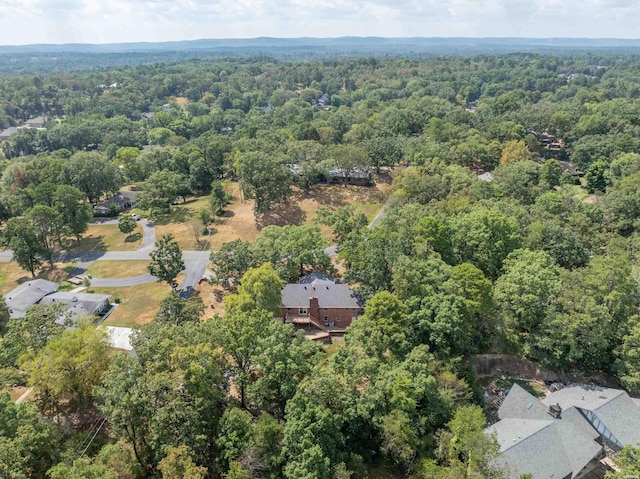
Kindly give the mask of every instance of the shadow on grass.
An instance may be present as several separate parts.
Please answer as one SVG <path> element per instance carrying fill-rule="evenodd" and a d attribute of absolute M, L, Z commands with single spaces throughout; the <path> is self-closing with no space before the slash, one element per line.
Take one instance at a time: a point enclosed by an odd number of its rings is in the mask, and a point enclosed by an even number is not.
<path fill-rule="evenodd" d="M 167 214 L 159 215 L 155 218 L 154 225 L 167 225 L 173 223 L 184 223 L 190 219 L 193 215 L 193 212 L 184 206 L 173 206 L 171 212 Z"/>
<path fill-rule="evenodd" d="M 143 234 L 137 233 L 134 234 L 126 237 L 124 241 L 126 243 L 132 243 L 141 240 Z"/>
<path fill-rule="evenodd" d="M 302 225 L 306 219 L 306 213 L 296 204 L 288 201 L 283 203 L 275 205 L 268 211 L 256 216 L 256 226 L 258 230 L 271 225 L 281 226 L 290 225 Z"/>
<path fill-rule="evenodd" d="M 79 243 L 74 241 L 67 246 L 67 250 L 77 253 L 86 252 L 104 252 L 108 250 L 103 240 L 105 236 L 83 237 Z"/>

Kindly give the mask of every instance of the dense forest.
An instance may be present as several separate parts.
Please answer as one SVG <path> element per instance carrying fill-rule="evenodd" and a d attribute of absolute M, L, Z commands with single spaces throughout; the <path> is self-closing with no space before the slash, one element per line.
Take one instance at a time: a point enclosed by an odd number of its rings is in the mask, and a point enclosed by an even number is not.
<path fill-rule="evenodd" d="M 202 322 L 203 304 L 170 292 L 155 319 L 135 332 L 133 357 L 108 349 L 103 331 L 87 322 L 66 330 L 55 307 L 35 306 L 20 320 L 9 319 L 6 307 L 0 316 L 0 380 L 7 385 L 36 385 L 36 401 L 17 404 L 0 392 L 0 478 L 330 478 L 507 478 L 495 465 L 496 446 L 484 432 L 483 398 L 469 358 L 478 353 L 505 353 L 523 357 L 551 370 L 608 377 L 636 396 L 640 390 L 640 58 L 622 54 L 515 54 L 422 58 L 368 57 L 318 61 L 284 61 L 265 57 L 214 59 L 0 77 L 0 129 L 18 125 L 37 115 L 45 117 L 45 128 L 20 128 L 2 143 L 0 206 L 4 242 L 22 267 L 34 274 L 54 254 L 61 237 L 81 238 L 91 217 L 91 206 L 123 185 L 138 184 L 143 208 L 158 218 L 187 195 L 209 195 L 213 217 L 229 202 L 221 181 L 237 181 L 245 198 L 254 199 L 257 216 L 286 201 L 294 190 L 311 190 L 329 170 L 389 172 L 393 178 L 384 218 L 373 228 L 350 206 L 320 211 L 320 224 L 330 227 L 339 256 L 333 261 L 322 252 L 319 227 L 265 227 L 255 242 L 235 240 L 212 254 L 211 268 L 228 291 L 225 314 Z M 343 340 L 326 348 L 305 338 L 291 326 L 273 318 L 282 285 L 316 269 L 338 273 L 365 302 L 365 313 L 347 329 Z M 625 455 L 621 473 L 637 473 L 640 463 Z M 478 179 L 488 171 L 492 181 Z"/>

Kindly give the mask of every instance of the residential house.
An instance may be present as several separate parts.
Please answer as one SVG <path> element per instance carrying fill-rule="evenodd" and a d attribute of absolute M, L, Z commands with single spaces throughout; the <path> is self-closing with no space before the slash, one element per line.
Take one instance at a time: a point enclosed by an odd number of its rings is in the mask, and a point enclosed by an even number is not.
<path fill-rule="evenodd" d="M 346 169 L 336 168 L 328 171 L 328 176 L 327 181 L 333 183 L 364 186 L 369 186 L 372 184 L 372 180 L 370 171 L 366 169 L 360 168 Z"/>
<path fill-rule="evenodd" d="M 43 279 L 35 279 L 21 284 L 6 295 L 5 299 L 11 318 L 19 318 L 25 316 L 28 309 L 35 304 L 39 303 L 45 296 L 54 292 L 57 290 L 57 284 Z"/>
<path fill-rule="evenodd" d="M 125 191 L 121 190 L 111 197 L 106 199 L 94 207 L 94 213 L 102 215 L 107 215 L 113 212 L 125 211 L 131 208 L 135 205 L 138 192 L 136 191 Z"/>
<path fill-rule="evenodd" d="M 495 436 L 502 452 L 496 461 L 506 469 L 509 477 L 518 477 L 522 474 L 531 474 L 535 479 L 582 478 L 596 470 L 602 470 L 601 459 L 605 445 L 615 451 L 628 444 L 635 445 L 640 441 L 640 408 L 637 400 L 631 399 L 625 391 L 578 384 L 569 386 L 553 393 L 540 401 L 515 383 L 498 411 L 499 422 L 487 428 L 486 432 Z"/>
<path fill-rule="evenodd" d="M 107 311 L 110 307 L 109 299 L 111 295 L 102 294 L 63 292 L 57 292 L 46 295 L 41 299 L 40 304 L 48 305 L 59 304 L 64 304 L 70 313 L 70 318 L 75 322 L 80 319 L 95 315 L 101 315 Z"/>
<path fill-rule="evenodd" d="M 11 318 L 20 318 L 25 316 L 29 308 L 36 304 L 50 305 L 58 303 L 64 304 L 70 313 L 66 319 L 78 320 L 83 317 L 103 314 L 110 306 L 109 300 L 111 296 L 109 295 L 82 293 L 57 292 L 57 284 L 46 280 L 36 279 L 22 284 L 6 295 L 5 299 Z"/>
<path fill-rule="evenodd" d="M 8 127 L 0 133 L 0 141 L 3 141 L 8 139 L 9 138 L 18 131 L 18 128 L 14 127 Z"/>
<path fill-rule="evenodd" d="M 28 128 L 32 128 L 41 129 L 45 127 L 46 119 L 42 116 L 37 116 L 39 117 L 32 118 L 25 121 L 24 126 Z"/>
<path fill-rule="evenodd" d="M 113 348 L 128 352 L 133 353 L 133 347 L 131 340 L 133 333 L 133 328 L 120 327 L 108 326 L 105 329 L 107 333 L 108 342 Z"/>
<path fill-rule="evenodd" d="M 141 118 L 143 118 L 149 120 L 154 118 L 155 116 L 155 112 L 145 112 L 141 113 Z"/>
<path fill-rule="evenodd" d="M 493 176 L 491 172 L 484 172 L 480 174 L 480 171 L 477 177 L 479 180 L 490 183 L 493 182 Z"/>
<path fill-rule="evenodd" d="M 558 162 L 562 168 L 564 174 L 565 173 L 572 175 L 570 176 L 579 177 L 584 176 L 584 172 L 583 172 L 576 167 L 571 163 L 567 161 L 564 161 L 558 160 Z"/>
<path fill-rule="evenodd" d="M 322 330 L 333 331 L 345 329 L 364 312 L 362 301 L 353 293 L 348 285 L 338 283 L 331 277 L 318 273 L 314 273 L 308 277 L 301 278 L 298 284 L 286 284 L 283 289 L 281 297 L 281 312 L 284 320 L 296 324 L 311 324 Z"/>

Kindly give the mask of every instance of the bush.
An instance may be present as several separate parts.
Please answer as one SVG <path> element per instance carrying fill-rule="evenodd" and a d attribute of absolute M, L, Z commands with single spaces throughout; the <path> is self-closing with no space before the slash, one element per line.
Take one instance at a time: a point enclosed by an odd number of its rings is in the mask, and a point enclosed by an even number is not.
<path fill-rule="evenodd" d="M 69 291 L 75 288 L 75 285 L 72 284 L 67 281 L 63 281 L 59 284 L 58 289 L 58 291 Z"/>
<path fill-rule="evenodd" d="M 63 281 L 67 278 L 68 274 L 68 273 L 63 270 L 59 269 L 53 269 L 48 273 L 48 277 L 50 281 L 54 282 L 59 283 Z"/>
<path fill-rule="evenodd" d="M 121 298 L 117 296 L 113 298 L 114 303 L 116 304 L 120 304 L 121 302 Z"/>

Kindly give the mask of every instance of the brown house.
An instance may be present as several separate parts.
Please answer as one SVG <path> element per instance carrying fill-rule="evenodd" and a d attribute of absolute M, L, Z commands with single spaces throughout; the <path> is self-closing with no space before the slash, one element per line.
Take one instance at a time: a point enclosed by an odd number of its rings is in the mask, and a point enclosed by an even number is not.
<path fill-rule="evenodd" d="M 329 331 L 338 331 L 346 329 L 354 320 L 364 312 L 362 303 L 350 289 L 348 285 L 336 283 L 334 279 L 320 273 L 315 273 L 301 279 L 300 283 L 285 285 L 282 292 L 281 306 L 282 316 L 285 321 L 290 323 L 312 325 L 322 330 Z"/>

